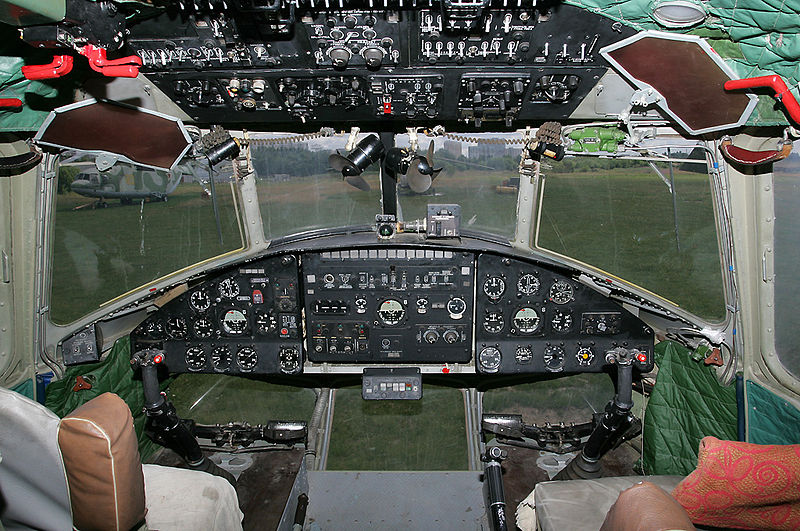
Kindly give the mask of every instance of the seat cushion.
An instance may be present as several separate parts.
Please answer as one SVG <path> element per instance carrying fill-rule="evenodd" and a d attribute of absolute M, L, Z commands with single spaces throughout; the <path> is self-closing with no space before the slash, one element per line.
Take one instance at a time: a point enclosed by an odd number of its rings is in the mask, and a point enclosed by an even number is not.
<path fill-rule="evenodd" d="M 517 523 L 520 529 L 535 530 L 538 521 L 538 528 L 543 531 L 561 531 L 575 529 L 600 529 L 609 510 L 622 491 L 642 481 L 648 481 L 669 492 L 682 480 L 683 476 L 630 476 L 626 477 L 611 477 L 588 480 L 552 481 L 539 483 L 531 494 L 521 502 L 517 510 Z M 535 518 L 531 514 L 535 508 Z"/>
<path fill-rule="evenodd" d="M 222 531 L 237 531 L 242 529 L 242 522 L 243 515 L 238 506 L 238 498 L 235 490 L 231 484 L 223 478 L 198 471 L 153 465 L 143 465 L 145 482 L 147 509 L 146 522 L 149 529 L 164 531 L 199 529 Z"/>
<path fill-rule="evenodd" d="M 0 520 L 7 530 L 26 529 L 72 530 L 72 521 L 66 480 L 58 448 L 57 437 L 59 418 L 40 404 L 8 389 L 0 388 Z"/>
<path fill-rule="evenodd" d="M 600 530 L 605 531 L 695 531 L 695 527 L 684 508 L 669 493 L 650 482 L 645 481 L 637 484 L 623 491 L 610 509 Z"/>
<path fill-rule="evenodd" d="M 95 529 L 127 531 L 145 519 L 145 497 L 144 482 L 132 416 L 127 404 L 115 394 L 104 393 L 78 408 L 62 419 L 58 431 L 58 440 L 67 476 L 74 522 L 76 528 L 86 531 Z"/>

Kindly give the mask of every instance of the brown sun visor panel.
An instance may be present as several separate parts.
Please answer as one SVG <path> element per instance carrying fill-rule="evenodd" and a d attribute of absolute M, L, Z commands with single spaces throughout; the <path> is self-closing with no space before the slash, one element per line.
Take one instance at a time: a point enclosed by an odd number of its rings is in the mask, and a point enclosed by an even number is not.
<path fill-rule="evenodd" d="M 725 92 L 723 84 L 736 76 L 708 44 L 698 37 L 647 31 L 604 48 L 601 53 L 617 70 L 639 89 L 653 88 L 663 98 L 656 103 L 668 114 L 675 119 L 690 133 L 697 134 L 733 128 L 744 124 L 757 103 L 757 98 L 749 94 Z"/>
<path fill-rule="evenodd" d="M 191 140 L 181 120 L 149 110 L 107 101 L 89 100 L 62 107 L 51 112 L 34 139 L 40 145 L 98 153 L 110 153 L 122 160 L 158 169 L 171 169 L 185 155 L 191 144 Z"/>

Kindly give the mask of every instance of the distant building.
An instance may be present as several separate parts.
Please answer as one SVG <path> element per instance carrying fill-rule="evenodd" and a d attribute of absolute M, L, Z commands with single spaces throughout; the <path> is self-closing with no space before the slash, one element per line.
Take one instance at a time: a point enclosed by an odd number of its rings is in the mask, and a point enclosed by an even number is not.
<path fill-rule="evenodd" d="M 445 152 L 453 156 L 460 156 L 463 154 L 462 149 L 462 143 L 457 141 L 448 140 L 444 140 L 443 148 Z"/>
<path fill-rule="evenodd" d="M 482 143 L 468 147 L 469 159 L 484 159 L 496 157 L 501 157 L 506 155 L 506 148 L 505 144 L 490 144 Z"/>

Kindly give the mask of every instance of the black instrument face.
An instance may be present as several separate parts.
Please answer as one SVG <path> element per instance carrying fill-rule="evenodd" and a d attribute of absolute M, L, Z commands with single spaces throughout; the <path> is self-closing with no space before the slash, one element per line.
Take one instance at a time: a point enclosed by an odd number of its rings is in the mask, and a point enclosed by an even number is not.
<path fill-rule="evenodd" d="M 165 366 L 172 372 L 207 372 L 293 375 L 321 363 L 350 365 L 358 373 L 365 364 L 473 364 L 478 374 L 600 372 L 606 367 L 605 352 L 617 347 L 639 350 L 644 357 L 634 362 L 639 370 L 652 369 L 653 333 L 644 323 L 615 303 L 560 272 L 535 262 L 470 251 L 416 247 L 398 248 L 387 246 L 314 252 L 266 257 L 228 269 L 194 287 L 149 316 L 132 334 L 134 349 L 157 347 L 166 350 Z"/>
<path fill-rule="evenodd" d="M 485 294 L 479 295 L 476 305 L 477 315 L 483 315 L 483 326 L 476 327 L 476 350 L 480 353 L 491 346 L 488 366 L 480 356 L 476 364 L 477 370 L 484 373 L 573 372 L 599 372 L 606 366 L 605 353 L 616 347 L 636 349 L 645 354 L 644 362 L 637 362 L 636 367 L 641 370 L 652 368 L 653 336 L 652 330 L 637 318 L 613 302 L 573 279 L 536 264 L 485 254 L 477 258 L 477 273 L 480 278 L 502 277 L 517 288 L 516 293 L 508 293 L 498 298 Z M 498 333 L 500 315 L 507 316 L 507 327 Z"/>
<path fill-rule="evenodd" d="M 208 280 L 169 302 L 143 322 L 131 335 L 134 349 L 156 346 L 166 351 L 164 364 L 170 372 L 266 373 L 298 373 L 297 364 L 280 362 L 281 349 L 290 348 L 299 354 L 302 350 L 297 258 L 291 254 L 260 259 L 229 269 L 216 277 Z M 166 323 L 166 333 L 157 335 L 154 323 Z"/>

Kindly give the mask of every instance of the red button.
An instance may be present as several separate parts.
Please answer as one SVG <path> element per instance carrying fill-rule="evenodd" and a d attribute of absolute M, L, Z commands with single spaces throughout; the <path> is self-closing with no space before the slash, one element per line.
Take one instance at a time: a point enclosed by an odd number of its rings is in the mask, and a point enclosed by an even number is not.
<path fill-rule="evenodd" d="M 287 328 L 282 328 L 281 331 L 281 335 L 288 335 L 289 332 Z"/>
<path fill-rule="evenodd" d="M 383 105 L 383 113 L 386 114 L 392 114 L 392 106 L 391 102 L 384 102 Z"/>
<path fill-rule="evenodd" d="M 160 354 L 154 356 L 154 360 L 153 360 L 155 364 L 159 364 L 162 363 L 163 359 L 163 356 Z"/>
<path fill-rule="evenodd" d="M 647 361 L 647 355 L 644 353 L 639 353 L 637 356 L 637 360 L 642 363 L 646 363 Z"/>

